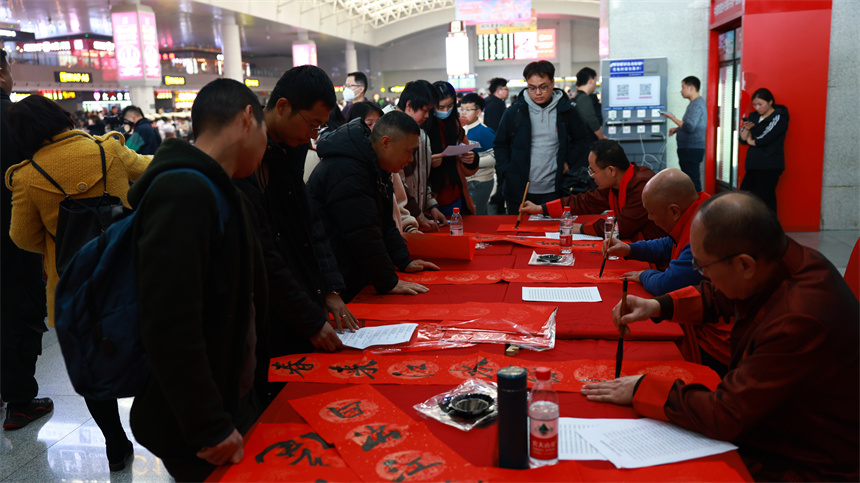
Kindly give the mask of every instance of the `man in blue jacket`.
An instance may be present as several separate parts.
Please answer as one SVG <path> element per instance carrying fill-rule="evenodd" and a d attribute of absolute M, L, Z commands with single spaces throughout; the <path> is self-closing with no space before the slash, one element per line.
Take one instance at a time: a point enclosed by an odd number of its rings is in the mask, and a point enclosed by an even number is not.
<path fill-rule="evenodd" d="M 652 269 L 624 274 L 631 280 L 640 282 L 647 291 L 656 296 L 662 295 L 685 287 L 698 285 L 704 277 L 692 264 L 693 259 L 689 240 L 691 224 L 700 204 L 710 196 L 704 192 L 697 192 L 691 178 L 679 169 L 671 168 L 662 171 L 649 180 L 642 192 L 642 201 L 651 219 L 659 227 L 669 233 L 668 237 L 626 244 L 614 238 L 603 241 L 609 253 L 631 259 L 650 262 L 659 266 L 669 265 L 664 271 Z M 686 336 L 681 349 L 685 359 L 710 366 L 722 376 L 726 372 L 730 354 L 729 337 L 731 330 L 731 324 L 720 324 L 689 326 L 681 324 Z"/>
<path fill-rule="evenodd" d="M 527 65 L 523 72 L 528 86 L 504 113 L 496 134 L 494 146 L 498 179 L 503 190 L 508 214 L 518 214 L 526 184 L 530 183 L 527 200 L 539 205 L 572 194 L 564 190 L 565 182 L 564 175 L 575 166 L 577 160 L 575 155 L 581 148 L 588 149 L 590 133 L 571 104 L 567 95 L 560 89 L 554 88 L 554 67 L 549 61 L 537 61 Z"/>

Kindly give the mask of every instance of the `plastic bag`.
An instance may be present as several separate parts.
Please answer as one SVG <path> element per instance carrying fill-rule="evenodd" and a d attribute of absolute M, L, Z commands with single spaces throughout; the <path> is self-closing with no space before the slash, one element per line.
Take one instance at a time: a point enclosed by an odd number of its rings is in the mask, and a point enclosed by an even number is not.
<path fill-rule="evenodd" d="M 467 380 L 451 390 L 434 396 L 422 403 L 412 406 L 423 415 L 464 431 L 468 431 L 481 424 L 495 419 L 498 413 L 497 408 L 497 386 L 494 382 L 473 378 Z"/>
<path fill-rule="evenodd" d="M 572 253 L 566 254 L 539 254 L 535 251 L 533 251 L 528 263 L 529 265 L 546 266 L 573 266 L 575 258 Z"/>

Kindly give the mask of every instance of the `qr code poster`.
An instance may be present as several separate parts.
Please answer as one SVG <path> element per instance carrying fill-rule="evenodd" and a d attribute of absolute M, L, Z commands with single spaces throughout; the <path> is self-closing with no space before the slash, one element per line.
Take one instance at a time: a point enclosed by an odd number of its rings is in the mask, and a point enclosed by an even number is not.
<path fill-rule="evenodd" d="M 638 77 L 611 77 L 609 81 L 608 95 L 609 107 L 641 108 L 662 105 L 660 97 L 661 93 L 661 78 L 658 76 L 642 76 Z"/>

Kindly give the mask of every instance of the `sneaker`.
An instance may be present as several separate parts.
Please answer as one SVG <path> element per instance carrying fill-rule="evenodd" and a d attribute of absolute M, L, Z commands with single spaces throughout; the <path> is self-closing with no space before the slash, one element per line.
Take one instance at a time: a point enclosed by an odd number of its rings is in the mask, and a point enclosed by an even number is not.
<path fill-rule="evenodd" d="M 38 398 L 33 400 L 27 405 L 22 407 L 11 404 L 13 403 L 8 404 L 6 418 L 2 427 L 7 430 L 13 430 L 23 428 L 31 422 L 51 412 L 54 406 L 53 401 L 49 398 Z"/>
<path fill-rule="evenodd" d="M 127 460 L 132 457 L 134 453 L 133 449 L 133 445 L 130 440 L 126 440 L 124 446 L 121 446 L 121 450 L 118 455 L 114 455 L 110 454 L 115 452 L 112 447 L 107 449 L 108 455 L 109 468 L 111 472 L 120 471 L 125 469 Z"/>

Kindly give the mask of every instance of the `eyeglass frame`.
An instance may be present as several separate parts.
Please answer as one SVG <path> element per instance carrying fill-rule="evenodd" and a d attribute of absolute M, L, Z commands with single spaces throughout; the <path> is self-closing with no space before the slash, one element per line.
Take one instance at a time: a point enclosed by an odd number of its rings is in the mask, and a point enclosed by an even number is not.
<path fill-rule="evenodd" d="M 530 86 L 532 85 L 527 86 L 527 91 L 530 93 L 544 93 L 549 91 L 555 87 L 551 84 L 547 85 L 539 86 Z"/>
<path fill-rule="evenodd" d="M 344 86 L 342 87 L 353 89 L 353 88 L 364 87 L 363 85 L 359 84 L 344 84 Z"/>
<path fill-rule="evenodd" d="M 458 112 L 463 112 L 478 111 L 481 109 L 477 108 L 473 108 L 457 107 Z"/>
<path fill-rule="evenodd" d="M 318 135 L 322 130 L 327 128 L 328 127 L 326 123 L 322 124 L 318 127 L 313 126 L 301 113 L 301 111 L 297 111 L 298 115 L 315 131 L 316 131 Z"/>
<path fill-rule="evenodd" d="M 588 175 L 591 177 L 593 177 L 596 173 L 604 170 L 608 168 L 610 166 L 606 166 L 601 168 L 597 170 L 593 170 L 591 166 L 589 165 L 587 168 Z"/>
<path fill-rule="evenodd" d="M 697 260 L 693 256 L 691 263 L 693 269 L 697 271 L 702 275 L 704 269 L 714 265 L 744 254 L 745 253 L 740 252 L 722 258 L 718 260 L 703 266 L 699 264 Z M 751 257 L 754 259 L 757 257 L 753 256 Z"/>

